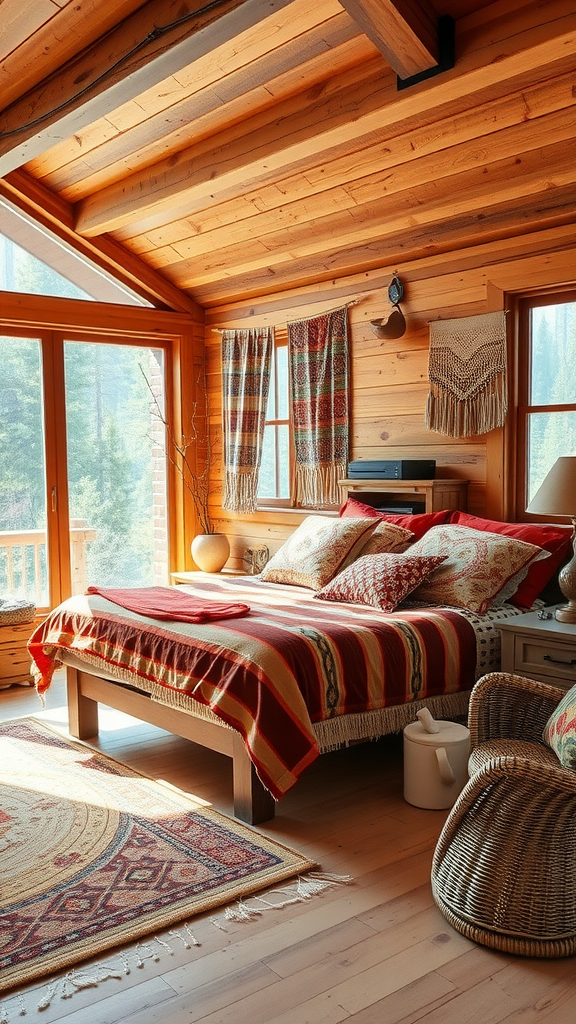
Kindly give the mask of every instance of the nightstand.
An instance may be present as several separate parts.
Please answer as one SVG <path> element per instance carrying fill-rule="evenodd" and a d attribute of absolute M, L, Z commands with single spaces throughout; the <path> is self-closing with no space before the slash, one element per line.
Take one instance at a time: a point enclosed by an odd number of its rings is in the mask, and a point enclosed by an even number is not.
<path fill-rule="evenodd" d="M 16 683 L 23 685 L 32 685 L 31 662 L 27 647 L 27 642 L 37 623 L 33 621 L 22 623 L 0 626 L 0 689 L 6 688 Z"/>
<path fill-rule="evenodd" d="M 569 689 L 572 685 L 576 684 L 576 624 L 559 622 L 553 617 L 549 619 L 540 619 L 537 612 L 531 612 L 497 623 L 501 633 L 501 663 L 502 671 L 522 675 Z"/>
<path fill-rule="evenodd" d="M 188 571 L 178 571 L 170 573 L 170 579 L 173 584 L 179 584 L 192 583 L 202 577 L 216 579 L 220 577 L 241 576 L 247 574 L 241 570 L 230 568 L 225 568 L 215 573 L 207 573 L 200 570 Z"/>

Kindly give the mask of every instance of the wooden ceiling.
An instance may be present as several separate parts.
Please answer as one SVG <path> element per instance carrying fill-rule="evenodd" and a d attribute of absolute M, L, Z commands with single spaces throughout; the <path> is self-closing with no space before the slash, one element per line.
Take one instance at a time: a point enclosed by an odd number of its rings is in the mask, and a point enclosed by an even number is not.
<path fill-rule="evenodd" d="M 0 0 L 0 193 L 62 224 L 65 235 L 113 266 L 134 268 L 141 260 L 145 282 L 159 275 L 202 306 L 213 306 L 348 275 L 573 221 L 576 196 L 576 64 L 576 11 L 572 0 L 496 0 L 211 0 L 147 0 Z M 438 68 L 438 16 L 455 27 L 455 66 L 405 87 L 407 77 Z"/>

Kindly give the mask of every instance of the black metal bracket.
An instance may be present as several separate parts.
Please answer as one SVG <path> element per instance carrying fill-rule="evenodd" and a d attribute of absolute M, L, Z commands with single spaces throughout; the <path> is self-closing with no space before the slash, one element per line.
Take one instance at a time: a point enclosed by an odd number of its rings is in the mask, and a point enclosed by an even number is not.
<path fill-rule="evenodd" d="M 455 66 L 455 23 L 453 18 L 447 14 L 439 17 L 438 24 L 439 63 L 431 68 L 404 79 L 397 76 L 397 91 L 403 90 L 451 69 Z"/>

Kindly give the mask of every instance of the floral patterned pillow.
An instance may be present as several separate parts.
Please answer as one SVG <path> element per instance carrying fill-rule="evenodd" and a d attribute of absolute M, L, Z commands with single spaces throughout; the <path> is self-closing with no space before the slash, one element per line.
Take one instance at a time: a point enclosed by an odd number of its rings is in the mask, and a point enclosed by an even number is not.
<path fill-rule="evenodd" d="M 377 525 L 377 520 L 366 518 L 341 518 L 333 519 L 317 515 L 309 515 L 268 562 L 261 574 L 261 579 L 267 582 L 285 583 L 320 590 L 338 571 L 346 559 L 355 557 Z"/>
<path fill-rule="evenodd" d="M 433 527 L 410 547 L 411 553 L 423 555 L 444 555 L 447 560 L 417 590 L 413 595 L 414 600 L 466 608 L 481 614 L 488 610 L 497 600 L 502 601 L 517 588 L 520 573 L 538 558 L 547 557 L 548 553 L 536 545 L 507 536 L 450 524 Z"/>
<path fill-rule="evenodd" d="M 563 766 L 576 771 L 576 686 L 573 686 L 562 699 L 548 721 L 543 732 L 543 740 L 555 752 Z"/>
<path fill-rule="evenodd" d="M 314 596 L 320 600 L 341 601 L 372 606 L 388 612 L 393 611 L 401 601 L 419 585 L 425 577 L 443 562 L 445 556 L 415 556 L 411 554 L 387 553 L 371 555 L 362 555 L 351 565 L 344 569 Z"/>

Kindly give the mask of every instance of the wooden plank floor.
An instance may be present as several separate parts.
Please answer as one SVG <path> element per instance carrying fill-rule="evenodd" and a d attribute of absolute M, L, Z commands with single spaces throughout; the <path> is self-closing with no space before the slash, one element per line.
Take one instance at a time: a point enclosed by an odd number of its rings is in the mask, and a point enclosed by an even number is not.
<path fill-rule="evenodd" d="M 179 937 L 158 933 L 173 946 L 173 955 L 159 946 L 160 960 L 147 959 L 139 970 L 134 965 L 128 974 L 76 992 L 66 1000 L 56 995 L 48 1008 L 37 1013 L 37 1005 L 47 991 L 46 980 L 22 990 L 22 1004 L 12 996 L 0 998 L 13 1024 L 25 1007 L 28 1020 L 72 1024 L 314 1024 L 412 1024 L 421 1020 L 429 1024 L 573 1024 L 576 1020 L 576 958 L 552 961 L 514 958 L 477 946 L 452 930 L 432 902 L 429 881 L 431 857 L 446 812 L 415 809 L 402 800 L 402 738 L 394 737 L 323 756 L 279 805 L 275 821 L 259 830 L 315 858 L 323 871 L 351 875 L 354 880 L 297 905 L 265 911 L 249 922 L 228 922 L 221 910 L 195 919 L 189 924 L 199 945 L 186 949 Z M 129 765 L 202 798 L 226 813 L 231 813 L 231 771 L 226 759 L 120 714 L 102 709 L 99 748 Z M 34 715 L 66 731 L 64 679 L 56 678 L 42 712 L 34 690 L 16 686 L 0 692 L 0 719 Z M 105 968 L 122 964 L 118 953 L 97 960 Z M 133 965 L 135 947 L 126 947 Z"/>

